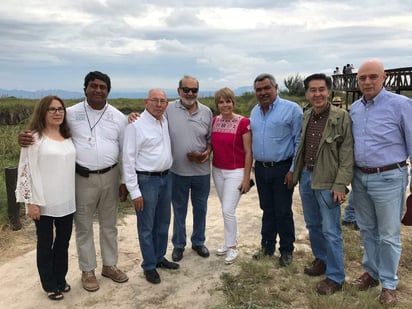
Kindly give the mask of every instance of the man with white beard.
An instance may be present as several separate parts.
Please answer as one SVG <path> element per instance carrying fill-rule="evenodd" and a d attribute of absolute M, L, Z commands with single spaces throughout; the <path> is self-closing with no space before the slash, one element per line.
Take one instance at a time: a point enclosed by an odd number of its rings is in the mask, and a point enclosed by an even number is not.
<path fill-rule="evenodd" d="M 186 243 L 186 219 L 188 207 L 189 193 L 193 209 L 193 228 L 191 236 L 192 249 L 201 257 L 209 257 L 209 252 L 205 244 L 205 235 L 207 204 L 210 188 L 210 167 L 209 156 L 211 151 L 210 140 L 212 117 L 211 109 L 197 101 L 199 86 L 199 82 L 195 77 L 185 76 L 179 82 L 178 92 L 180 99 L 170 102 L 165 114 L 169 124 L 169 130 L 172 148 L 173 164 L 171 169 L 172 175 L 172 202 L 174 215 L 173 234 L 172 240 L 174 248 L 172 254 L 173 261 L 178 261 L 182 259 Z"/>

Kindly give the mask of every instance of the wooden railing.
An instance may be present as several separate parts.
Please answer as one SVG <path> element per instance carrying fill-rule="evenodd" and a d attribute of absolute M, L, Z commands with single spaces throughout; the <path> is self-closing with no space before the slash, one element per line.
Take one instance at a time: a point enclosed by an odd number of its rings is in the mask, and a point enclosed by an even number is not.
<path fill-rule="evenodd" d="M 412 91 L 412 67 L 407 67 L 403 68 L 391 69 L 385 70 L 386 78 L 384 82 L 384 86 L 387 90 L 395 92 L 399 94 L 402 91 Z M 342 74 L 332 75 L 333 84 L 332 95 L 336 92 L 346 92 L 346 105 L 347 105 L 358 99 L 361 95 L 356 78 L 357 74 L 355 72 L 350 74 Z"/>
<path fill-rule="evenodd" d="M 384 83 L 385 89 L 399 93 L 401 91 L 412 91 L 412 67 L 408 67 L 406 68 L 402 68 L 385 70 L 386 78 Z M 359 91 L 359 89 L 356 78 L 357 73 L 332 75 L 333 83 L 333 90 L 338 91 Z"/>

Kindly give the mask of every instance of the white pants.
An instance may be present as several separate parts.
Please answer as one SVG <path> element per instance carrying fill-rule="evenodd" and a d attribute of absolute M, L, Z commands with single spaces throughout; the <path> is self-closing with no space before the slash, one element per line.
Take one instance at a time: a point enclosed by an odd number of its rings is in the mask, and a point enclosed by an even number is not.
<path fill-rule="evenodd" d="M 241 194 L 238 188 L 240 186 L 243 179 L 244 172 L 244 168 L 229 170 L 221 169 L 213 167 L 212 171 L 215 187 L 221 204 L 224 223 L 224 233 L 225 245 L 227 248 L 236 246 L 238 231 L 236 215 L 236 209 L 240 199 Z"/>

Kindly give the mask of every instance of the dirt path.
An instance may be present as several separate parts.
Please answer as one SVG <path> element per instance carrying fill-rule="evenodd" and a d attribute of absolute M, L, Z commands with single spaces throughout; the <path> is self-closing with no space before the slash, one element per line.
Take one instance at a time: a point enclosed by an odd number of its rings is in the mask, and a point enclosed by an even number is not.
<path fill-rule="evenodd" d="M 207 220 L 207 239 L 206 243 L 211 253 L 209 258 L 201 258 L 188 246 L 185 251 L 183 259 L 180 264 L 180 269 L 176 271 L 159 270 L 162 281 L 160 285 L 152 285 L 145 280 L 140 266 L 141 256 L 138 246 L 136 226 L 136 219 L 134 215 L 128 215 L 119 221 L 119 268 L 125 271 L 130 278 L 128 282 L 123 284 L 118 284 L 100 276 L 101 262 L 99 257 L 98 262 L 97 276 L 100 283 L 100 288 L 97 292 L 89 293 L 82 288 L 77 262 L 77 256 L 73 234 L 70 247 L 69 258 L 69 272 L 67 278 L 72 287 L 72 291 L 66 295 L 63 301 L 51 303 L 41 288 L 36 267 L 36 259 L 34 227 L 33 223 L 26 225 L 22 231 L 14 232 L 13 247 L 1 251 L 0 259 L 0 308 L 50 308 L 53 304 L 53 308 L 209 308 L 221 302 L 223 294 L 215 289 L 221 284 L 219 277 L 223 272 L 236 271 L 236 263 L 230 266 L 224 265 L 223 258 L 215 255 L 215 251 L 223 242 L 223 224 L 219 202 L 212 185 Z M 239 245 L 241 258 L 250 259 L 252 255 L 259 246 L 260 238 L 261 212 L 259 208 L 256 187 L 242 197 L 237 211 L 240 232 Z M 298 190 L 294 192 L 294 213 L 296 232 L 296 251 L 306 252 L 311 256 L 307 233 L 303 219 Z M 170 241 L 166 258 L 171 259 L 172 246 Z M 95 223 L 95 238 L 97 238 L 97 227 Z M 189 214 L 188 222 L 191 222 L 191 211 Z M 191 228 L 189 224 L 187 232 L 191 233 Z M 403 281 L 408 279 L 403 276 Z"/>

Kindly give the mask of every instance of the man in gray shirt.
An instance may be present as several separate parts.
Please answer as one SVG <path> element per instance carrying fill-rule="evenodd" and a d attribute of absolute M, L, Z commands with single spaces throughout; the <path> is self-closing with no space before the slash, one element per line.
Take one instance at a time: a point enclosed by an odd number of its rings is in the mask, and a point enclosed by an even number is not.
<path fill-rule="evenodd" d="M 205 240 L 206 215 L 207 211 L 207 201 L 210 190 L 210 166 L 209 157 L 211 150 L 210 139 L 212 120 L 213 115 L 210 109 L 197 100 L 199 85 L 198 79 L 190 76 L 184 76 L 179 82 L 178 92 L 181 99 L 170 102 L 165 114 L 169 123 L 169 130 L 172 146 L 173 165 L 171 169 L 172 173 L 172 202 L 174 215 L 173 232 L 172 240 L 174 248 L 172 254 L 173 261 L 180 261 L 183 257 L 183 252 L 186 245 L 186 219 L 188 207 L 189 193 L 193 208 L 193 229 L 191 237 L 192 249 L 196 251 L 199 256 L 209 257 L 209 251 L 204 244 Z"/>

